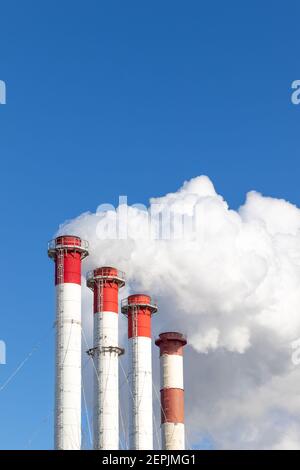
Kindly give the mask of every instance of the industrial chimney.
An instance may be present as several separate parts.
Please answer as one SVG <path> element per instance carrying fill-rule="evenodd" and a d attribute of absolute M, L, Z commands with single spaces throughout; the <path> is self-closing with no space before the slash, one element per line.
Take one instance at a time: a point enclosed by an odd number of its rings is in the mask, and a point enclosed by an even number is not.
<path fill-rule="evenodd" d="M 122 349 L 118 347 L 118 296 L 119 288 L 125 285 L 125 278 L 124 274 L 115 268 L 109 267 L 102 267 L 88 273 L 87 278 L 87 286 L 94 292 L 94 347 L 88 352 L 93 356 L 95 376 L 94 379 L 94 415 L 93 422 L 94 428 L 93 445 L 95 450 L 99 449 L 104 450 L 117 450 L 119 447 L 119 406 L 118 375 L 118 356 L 123 353 Z"/>
<path fill-rule="evenodd" d="M 187 343 L 186 339 L 181 333 L 173 332 L 161 333 L 155 343 L 160 349 L 161 390 L 161 416 L 162 450 L 185 450 L 184 412 L 184 396 L 183 373 L 183 348 Z"/>
<path fill-rule="evenodd" d="M 55 261 L 56 309 L 56 366 L 55 409 L 55 448 L 59 450 L 80 450 L 81 446 L 81 262 L 88 254 L 88 243 L 75 236 L 64 235 L 49 242 L 48 247 L 48 255 Z"/>
<path fill-rule="evenodd" d="M 141 294 L 138 294 L 130 296 L 122 301 L 122 311 L 128 318 L 129 359 L 129 385 L 130 389 L 129 420 L 129 445 L 131 450 L 153 450 L 153 421 L 152 398 L 152 363 L 151 340 L 151 315 L 157 311 L 157 306 L 151 302 L 151 297 Z"/>

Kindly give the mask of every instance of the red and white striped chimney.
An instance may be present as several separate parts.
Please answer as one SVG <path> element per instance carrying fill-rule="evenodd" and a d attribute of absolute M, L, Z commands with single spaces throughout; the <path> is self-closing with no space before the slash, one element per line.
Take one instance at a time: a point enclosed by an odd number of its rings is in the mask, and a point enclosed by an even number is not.
<path fill-rule="evenodd" d="M 155 343 L 160 349 L 161 390 L 161 415 L 162 447 L 163 450 L 185 450 L 184 412 L 184 395 L 183 372 L 183 348 L 187 342 L 185 337 L 181 333 L 173 332 L 161 333 Z"/>
<path fill-rule="evenodd" d="M 81 262 L 88 254 L 88 243 L 75 236 L 58 236 L 48 244 L 48 255 L 55 261 L 56 309 L 56 366 L 55 409 L 55 448 L 63 450 L 79 450 L 81 446 Z"/>
<path fill-rule="evenodd" d="M 122 301 L 122 313 L 128 316 L 129 361 L 129 385 L 130 389 L 129 420 L 129 445 L 131 450 L 153 450 L 153 418 L 152 395 L 152 383 L 151 318 L 152 314 L 157 311 L 157 306 L 151 303 L 151 297 L 141 294 L 138 294 L 130 296 Z"/>
<path fill-rule="evenodd" d="M 89 273 L 87 277 L 87 286 L 93 290 L 94 296 L 94 345 L 92 352 L 95 367 L 94 386 L 94 416 L 93 420 L 94 428 L 94 449 L 107 450 L 117 450 L 119 447 L 119 411 L 118 368 L 118 356 L 123 353 L 122 349 L 118 347 L 118 298 L 119 288 L 125 285 L 125 274 L 112 267 L 101 267 Z"/>

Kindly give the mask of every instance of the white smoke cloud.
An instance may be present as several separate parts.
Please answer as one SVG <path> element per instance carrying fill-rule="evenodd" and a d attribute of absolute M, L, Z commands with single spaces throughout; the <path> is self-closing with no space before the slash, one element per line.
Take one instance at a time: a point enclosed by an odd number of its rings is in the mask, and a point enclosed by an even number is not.
<path fill-rule="evenodd" d="M 77 235 L 89 241 L 91 254 L 84 263 L 84 269 L 88 270 L 103 265 L 113 265 L 126 272 L 127 289 L 123 296 L 132 291 L 148 292 L 156 298 L 160 307 L 160 313 L 153 321 L 155 333 L 165 330 L 178 330 L 187 333 L 190 347 L 186 349 L 186 401 L 187 427 L 193 445 L 207 437 L 217 448 L 294 448 L 300 446 L 300 368 L 293 365 L 291 359 L 291 343 L 300 337 L 300 210 L 289 202 L 264 196 L 253 191 L 248 194 L 244 205 L 237 211 L 230 210 L 225 200 L 217 194 L 209 177 L 201 176 L 184 183 L 178 191 L 159 198 L 152 198 L 148 209 L 122 204 L 117 211 L 100 206 L 95 213 L 86 213 L 60 226 L 59 232 Z M 163 221 L 159 229 L 149 224 L 154 207 Z M 127 213 L 128 236 L 124 236 L 124 226 L 120 237 L 120 213 Z M 89 293 L 84 294 L 85 302 L 90 303 Z M 91 329 L 91 322 L 86 324 L 87 331 Z M 164 216 L 171 213 L 170 218 Z"/>

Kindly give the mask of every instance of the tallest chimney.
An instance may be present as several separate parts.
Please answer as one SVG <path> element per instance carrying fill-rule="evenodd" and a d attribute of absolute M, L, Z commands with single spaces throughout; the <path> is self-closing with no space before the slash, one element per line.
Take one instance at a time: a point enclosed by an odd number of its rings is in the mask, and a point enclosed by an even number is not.
<path fill-rule="evenodd" d="M 48 244 L 48 255 L 55 261 L 56 309 L 56 359 L 55 370 L 56 374 L 55 395 L 55 448 L 59 450 L 80 450 L 81 446 L 81 262 L 88 254 L 88 243 L 75 236 L 58 236 Z"/>

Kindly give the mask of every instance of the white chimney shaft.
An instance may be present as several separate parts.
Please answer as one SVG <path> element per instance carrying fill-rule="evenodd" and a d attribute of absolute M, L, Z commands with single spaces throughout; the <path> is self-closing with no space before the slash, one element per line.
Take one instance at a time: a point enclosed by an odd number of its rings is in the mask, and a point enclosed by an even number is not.
<path fill-rule="evenodd" d="M 62 450 L 80 450 L 81 446 L 81 263 L 82 259 L 88 255 L 87 243 L 74 236 L 60 236 L 49 243 L 48 254 L 55 262 L 56 310 L 56 362 L 55 366 L 56 372 L 55 397 L 55 449 Z"/>
<path fill-rule="evenodd" d="M 125 285 L 124 274 L 112 267 L 102 267 L 88 273 L 87 284 L 94 292 L 94 347 L 92 353 L 95 367 L 94 382 L 94 441 L 93 445 L 95 450 L 115 450 L 119 449 L 119 401 L 118 356 L 123 352 L 118 346 L 118 296 L 119 288 Z"/>
<path fill-rule="evenodd" d="M 152 397 L 152 362 L 151 339 L 151 315 L 158 310 L 156 306 L 151 304 L 151 297 L 144 295 L 139 294 L 130 296 L 122 301 L 122 312 L 128 316 L 129 367 L 129 386 L 130 390 L 129 403 L 129 444 L 131 450 L 153 450 L 153 420 Z"/>

